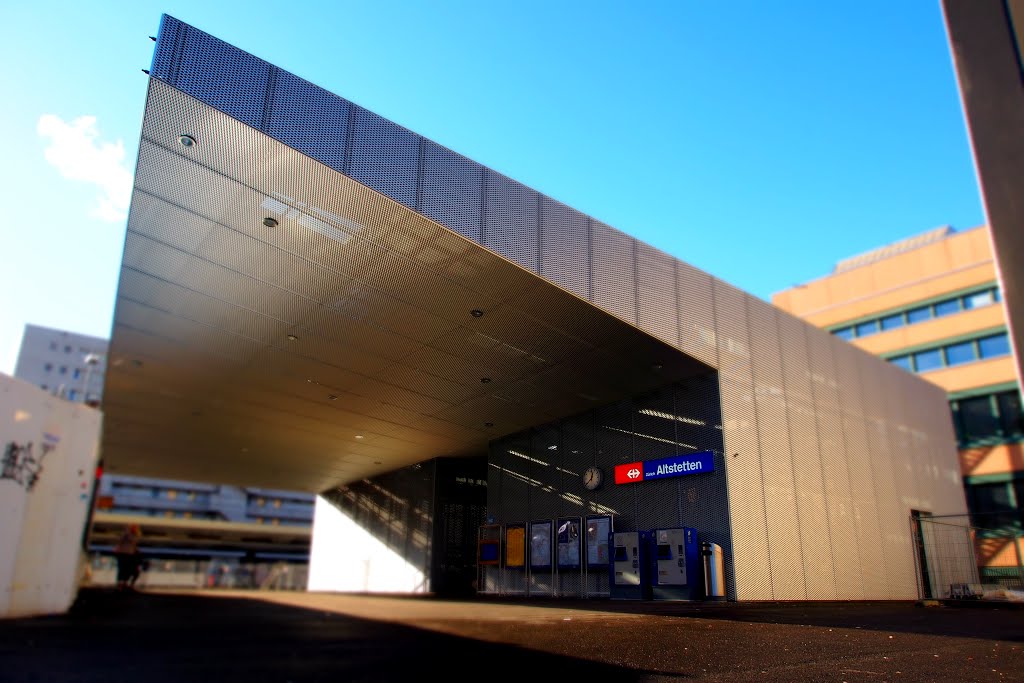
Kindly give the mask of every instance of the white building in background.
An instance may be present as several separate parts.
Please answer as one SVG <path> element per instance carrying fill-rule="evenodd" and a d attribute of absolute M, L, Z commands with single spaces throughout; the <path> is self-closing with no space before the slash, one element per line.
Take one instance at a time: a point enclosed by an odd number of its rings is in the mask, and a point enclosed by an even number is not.
<path fill-rule="evenodd" d="M 54 395 L 75 402 L 97 403 L 101 400 L 108 344 L 106 339 L 34 325 L 26 325 L 16 365 L 14 376 L 31 383 Z"/>
<path fill-rule="evenodd" d="M 209 483 L 107 474 L 102 477 L 97 494 L 106 512 L 141 516 L 293 526 L 311 526 L 314 496 L 305 492 L 264 488 L 240 487 Z M 101 406 L 109 343 L 106 339 L 35 325 L 26 325 L 15 369 L 15 377 L 34 384 L 52 395 L 73 402 L 86 402 L 96 407 Z"/>

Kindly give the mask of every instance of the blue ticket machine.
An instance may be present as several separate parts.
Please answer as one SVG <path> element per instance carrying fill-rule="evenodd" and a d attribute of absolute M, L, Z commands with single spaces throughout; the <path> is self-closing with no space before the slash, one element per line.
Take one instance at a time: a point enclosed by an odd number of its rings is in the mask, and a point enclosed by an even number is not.
<path fill-rule="evenodd" d="M 650 595 L 649 591 L 650 585 L 648 576 L 649 562 L 647 557 L 650 541 L 648 532 L 634 531 L 622 531 L 609 534 L 609 544 L 611 548 L 611 556 L 609 566 L 609 576 L 610 598 L 615 599 L 631 599 L 636 600 L 649 599 Z"/>
<path fill-rule="evenodd" d="M 655 529 L 650 532 L 651 595 L 654 600 L 699 600 L 703 598 L 703 567 L 696 530 L 691 528 L 676 528 L 672 529 Z"/>

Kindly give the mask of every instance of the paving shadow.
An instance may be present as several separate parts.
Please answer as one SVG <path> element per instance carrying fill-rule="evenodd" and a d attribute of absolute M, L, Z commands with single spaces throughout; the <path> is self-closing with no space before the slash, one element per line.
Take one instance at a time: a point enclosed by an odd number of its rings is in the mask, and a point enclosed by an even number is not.
<path fill-rule="evenodd" d="M 159 683 L 165 681 L 214 681 L 218 683 L 265 681 L 389 681 L 428 680 L 459 681 L 552 679 L 637 681 L 664 674 L 622 667 L 320 611 L 239 598 L 117 592 L 85 588 L 67 615 L 0 621 L 0 679 L 9 682 L 34 681 Z"/>
<path fill-rule="evenodd" d="M 657 616 L 772 624 L 807 625 L 831 628 L 838 628 L 1022 642 L 1024 638 L 1024 604 L 967 604 L 956 606 L 945 604 L 933 607 L 923 607 L 908 601 L 878 601 L 866 602 L 846 601 L 824 602 L 753 602 L 733 603 L 650 601 L 523 599 L 477 596 L 477 600 L 497 604 L 529 604 L 535 606 Z"/>

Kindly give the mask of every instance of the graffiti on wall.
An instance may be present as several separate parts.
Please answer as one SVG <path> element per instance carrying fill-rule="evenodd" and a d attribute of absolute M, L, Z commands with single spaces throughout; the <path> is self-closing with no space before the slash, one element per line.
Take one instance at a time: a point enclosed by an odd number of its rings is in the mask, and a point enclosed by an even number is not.
<path fill-rule="evenodd" d="M 30 441 L 23 444 L 11 441 L 5 445 L 0 463 L 0 480 L 11 480 L 24 487 L 26 491 L 32 491 L 39 480 L 43 467 L 43 461 L 48 454 L 55 450 L 59 438 L 49 434 L 44 434 L 44 440 L 38 444 L 38 450 L 35 443 Z"/>

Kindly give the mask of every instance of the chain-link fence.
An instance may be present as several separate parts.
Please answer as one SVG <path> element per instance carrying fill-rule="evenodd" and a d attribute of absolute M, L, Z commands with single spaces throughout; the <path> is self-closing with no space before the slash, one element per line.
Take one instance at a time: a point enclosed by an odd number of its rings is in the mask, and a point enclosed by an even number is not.
<path fill-rule="evenodd" d="M 972 519 L 966 515 L 938 517 L 916 516 L 911 518 L 917 555 L 920 592 L 922 598 L 945 599 L 990 599 L 1024 601 L 1024 533 L 1014 525 L 1006 526 L 992 524 L 993 528 L 977 525 L 985 519 Z"/>

